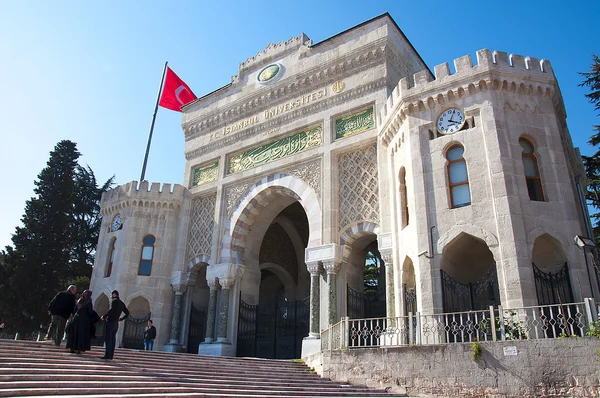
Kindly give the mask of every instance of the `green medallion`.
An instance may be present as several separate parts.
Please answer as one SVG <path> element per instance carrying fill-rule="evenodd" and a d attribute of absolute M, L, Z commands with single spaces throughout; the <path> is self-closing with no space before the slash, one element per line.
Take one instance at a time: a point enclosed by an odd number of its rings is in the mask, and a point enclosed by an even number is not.
<path fill-rule="evenodd" d="M 211 163 L 213 164 L 197 168 L 193 172 L 193 186 L 201 185 L 208 182 L 215 181 L 218 176 L 218 162 Z"/>
<path fill-rule="evenodd" d="M 368 130 L 375 127 L 373 107 L 371 107 L 357 112 L 351 115 L 340 118 L 336 120 L 336 139 L 345 137 Z"/>
<path fill-rule="evenodd" d="M 229 159 L 227 174 L 230 174 L 250 169 L 254 167 L 274 161 L 321 145 L 322 143 L 322 126 L 315 126 L 294 134 L 255 148 L 233 155 Z"/>
<path fill-rule="evenodd" d="M 272 64 L 262 69 L 257 78 L 259 82 L 264 83 L 269 81 L 276 77 L 279 73 L 281 69 L 281 67 L 277 64 Z"/>

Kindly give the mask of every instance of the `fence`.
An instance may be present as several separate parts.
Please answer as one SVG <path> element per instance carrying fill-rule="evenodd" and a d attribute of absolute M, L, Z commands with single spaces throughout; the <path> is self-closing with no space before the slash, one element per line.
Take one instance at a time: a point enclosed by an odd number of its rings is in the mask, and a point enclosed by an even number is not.
<path fill-rule="evenodd" d="M 440 344 L 467 342 L 498 341 L 555 338 L 577 336 L 585 336 L 595 324 L 600 313 L 600 303 L 596 303 L 591 299 L 586 299 L 582 302 L 576 303 L 511 308 L 495 307 L 491 306 L 486 310 L 425 315 L 418 313 L 400 317 L 356 319 L 345 318 L 321 332 L 321 350 L 332 350 L 348 348 Z"/>

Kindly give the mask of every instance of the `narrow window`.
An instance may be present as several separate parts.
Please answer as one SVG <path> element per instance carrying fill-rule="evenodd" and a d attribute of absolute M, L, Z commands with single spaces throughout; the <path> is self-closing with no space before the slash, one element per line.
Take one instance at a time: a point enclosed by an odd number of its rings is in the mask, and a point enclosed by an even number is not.
<path fill-rule="evenodd" d="M 109 249 L 108 254 L 108 258 L 105 273 L 105 277 L 110 277 L 112 270 L 114 255 L 116 238 L 113 237 L 111 240 Z"/>
<path fill-rule="evenodd" d="M 407 196 L 406 176 L 406 172 L 403 166 L 400 171 L 400 193 L 401 213 L 402 211 L 401 220 L 401 224 L 402 228 L 406 227 L 409 223 L 409 212 Z"/>
<path fill-rule="evenodd" d="M 143 240 L 143 244 L 141 254 L 140 264 L 139 266 L 138 275 L 150 275 L 151 273 L 153 259 L 154 249 L 155 237 L 151 235 L 147 235 Z"/>
<path fill-rule="evenodd" d="M 544 198 L 541 181 L 537 159 L 534 153 L 534 146 L 530 141 L 524 138 L 520 138 L 519 141 L 523 151 L 522 156 L 523 165 L 524 169 L 529 196 L 531 201 L 544 201 Z"/>
<path fill-rule="evenodd" d="M 463 157 L 464 149 L 461 145 L 454 145 L 447 151 L 446 156 L 448 161 L 447 168 L 447 172 L 450 190 L 451 207 L 454 208 L 466 206 L 471 204 L 471 201 L 468 176 L 466 162 Z"/>

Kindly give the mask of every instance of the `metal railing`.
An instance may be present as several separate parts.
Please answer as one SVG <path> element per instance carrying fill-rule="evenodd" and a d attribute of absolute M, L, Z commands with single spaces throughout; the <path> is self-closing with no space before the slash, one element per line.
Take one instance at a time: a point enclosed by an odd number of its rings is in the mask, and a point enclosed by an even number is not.
<path fill-rule="evenodd" d="M 434 314 L 430 315 L 409 313 L 408 316 L 385 318 L 350 319 L 346 316 L 339 322 L 321 331 L 321 350 L 334 350 L 350 348 L 442 344 L 472 342 L 543 339 L 578 336 L 585 336 L 600 316 L 600 303 L 596 303 L 591 299 L 584 299 L 584 302 L 512 308 L 495 307 L 491 306 L 487 310 Z"/>

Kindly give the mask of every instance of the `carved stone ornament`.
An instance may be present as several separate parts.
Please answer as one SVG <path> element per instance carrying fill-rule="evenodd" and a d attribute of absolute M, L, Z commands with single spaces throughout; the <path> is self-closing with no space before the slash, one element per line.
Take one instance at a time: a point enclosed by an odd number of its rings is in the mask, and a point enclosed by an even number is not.
<path fill-rule="evenodd" d="M 210 257 L 212 237 L 214 225 L 214 217 L 216 201 L 216 195 L 211 195 L 198 198 L 193 200 L 191 208 L 190 221 L 190 226 L 188 240 L 188 252 L 187 257 L 192 258 L 201 254 L 206 254 Z"/>
<path fill-rule="evenodd" d="M 212 278 L 207 280 L 207 283 L 211 291 L 212 290 L 217 290 L 220 286 L 218 278 Z"/>
<path fill-rule="evenodd" d="M 328 275 L 335 275 L 339 271 L 341 263 L 339 261 L 331 260 L 325 260 L 327 261 L 323 261 L 323 266 L 325 270 L 326 270 Z"/>
<path fill-rule="evenodd" d="M 377 154 L 376 146 L 375 145 L 345 154 L 340 157 L 338 166 L 339 174 L 339 195 L 340 209 L 339 228 L 340 230 L 358 221 L 371 221 L 379 225 L 379 204 L 378 181 Z"/>
<path fill-rule="evenodd" d="M 185 284 L 173 284 L 172 287 L 176 295 L 182 295 L 185 291 L 187 289 L 187 285 Z"/>
<path fill-rule="evenodd" d="M 224 289 L 229 289 L 234 285 L 235 281 L 235 279 L 233 278 L 219 278 L 219 283 L 223 290 Z"/>

